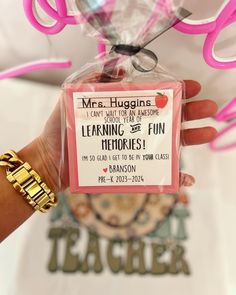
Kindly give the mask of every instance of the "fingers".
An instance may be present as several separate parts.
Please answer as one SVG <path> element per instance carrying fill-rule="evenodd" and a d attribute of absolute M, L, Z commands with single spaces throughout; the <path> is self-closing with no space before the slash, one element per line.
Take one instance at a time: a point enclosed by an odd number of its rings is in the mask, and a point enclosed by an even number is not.
<path fill-rule="evenodd" d="M 201 90 L 201 86 L 199 82 L 192 80 L 184 80 L 185 88 L 185 95 L 187 99 L 188 99 L 195 96 L 199 94 Z"/>
<path fill-rule="evenodd" d="M 218 109 L 217 105 L 214 101 L 208 100 L 204 100 L 200 101 L 186 103 L 183 109 L 183 116 L 186 121 L 204 119 L 204 118 L 213 117 L 216 113 Z M 181 131 L 181 140 L 183 145 L 196 145 L 205 144 L 215 139 L 217 135 L 216 129 L 212 127 L 205 127 L 203 128 L 187 129 Z M 187 80 L 183 82 L 185 82 L 186 90 L 186 98 L 190 98 L 198 94 L 201 89 L 201 85 L 197 81 Z"/>
<path fill-rule="evenodd" d="M 216 113 L 218 109 L 217 105 L 214 101 L 210 100 L 201 100 L 203 101 L 190 102 L 185 104 L 183 114 L 184 112 L 184 119 L 188 121 L 192 120 L 196 120 L 214 116 Z M 185 80 L 184 83 L 185 83 L 186 93 L 185 92 L 187 100 L 188 99 L 193 97 L 197 95 L 201 90 L 201 86 L 197 81 L 191 80 Z"/>
<path fill-rule="evenodd" d="M 215 128 L 211 127 L 202 127 L 204 128 L 199 128 L 182 130 L 181 133 L 181 140 L 183 145 L 198 145 L 207 143 L 212 141 L 216 138 L 217 134 L 217 132 Z"/>
<path fill-rule="evenodd" d="M 183 109 L 184 118 L 186 121 L 195 120 L 201 119 L 209 117 L 213 117 L 217 112 L 218 108 L 217 104 L 213 101 L 211 100 L 201 100 L 203 101 L 190 102 L 185 105 Z"/>

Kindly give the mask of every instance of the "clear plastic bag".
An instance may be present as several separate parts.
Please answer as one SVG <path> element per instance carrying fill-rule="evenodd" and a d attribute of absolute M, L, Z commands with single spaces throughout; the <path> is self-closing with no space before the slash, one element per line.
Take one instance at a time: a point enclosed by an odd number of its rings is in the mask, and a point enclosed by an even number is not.
<path fill-rule="evenodd" d="M 110 53 L 103 56 L 69 77 L 63 85 L 64 96 L 62 110 L 65 117 L 62 128 L 63 132 L 62 141 L 63 147 L 67 144 L 69 160 L 70 188 L 72 193 L 176 193 L 179 189 L 180 136 L 182 100 L 184 96 L 184 83 L 176 78 L 159 64 L 156 55 L 145 47 L 154 39 L 186 16 L 188 12 L 166 1 L 136 1 L 135 5 L 129 1 L 117 1 L 116 7 L 113 0 L 107 7 L 92 9 L 86 1 L 79 1 L 79 6 L 90 24 L 89 32 L 94 36 L 100 34 L 112 47 Z M 65 165 L 65 159 L 61 158 L 61 166 Z"/>

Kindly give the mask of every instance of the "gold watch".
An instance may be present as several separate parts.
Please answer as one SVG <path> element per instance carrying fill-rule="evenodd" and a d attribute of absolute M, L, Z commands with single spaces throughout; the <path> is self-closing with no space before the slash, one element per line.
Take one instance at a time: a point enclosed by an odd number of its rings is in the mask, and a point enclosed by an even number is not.
<path fill-rule="evenodd" d="M 33 208 L 42 212 L 45 213 L 52 207 L 56 207 L 57 203 L 57 199 L 56 196 L 41 179 L 41 178 L 32 168 L 27 162 L 23 162 L 17 155 L 14 151 L 9 151 L 0 157 L 0 166 L 6 167 L 7 180 L 11 183 L 16 191 L 18 191 Z"/>

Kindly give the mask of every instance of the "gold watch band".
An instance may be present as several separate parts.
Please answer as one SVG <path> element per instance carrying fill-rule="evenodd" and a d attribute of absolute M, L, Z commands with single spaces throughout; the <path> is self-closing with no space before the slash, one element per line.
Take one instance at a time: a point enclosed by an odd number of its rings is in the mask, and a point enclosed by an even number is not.
<path fill-rule="evenodd" d="M 0 157 L 0 166 L 6 167 L 7 180 L 11 183 L 16 191 L 18 191 L 33 208 L 42 212 L 45 213 L 52 207 L 56 207 L 57 203 L 57 199 L 55 195 L 41 179 L 41 178 L 32 168 L 27 162 L 23 162 L 17 155 L 14 151 L 9 151 Z"/>

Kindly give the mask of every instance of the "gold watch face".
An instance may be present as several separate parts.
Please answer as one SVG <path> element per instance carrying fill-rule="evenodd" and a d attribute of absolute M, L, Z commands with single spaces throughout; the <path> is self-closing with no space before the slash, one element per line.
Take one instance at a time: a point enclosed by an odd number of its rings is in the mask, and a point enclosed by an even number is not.
<path fill-rule="evenodd" d="M 111 239 L 126 240 L 132 238 L 138 238 L 152 232 L 156 228 L 157 224 L 164 220 L 168 215 L 175 203 L 175 196 L 171 195 L 153 194 L 109 194 L 91 195 L 87 194 L 79 195 L 71 195 L 67 190 L 67 201 L 73 215 L 79 223 L 84 225 L 95 232 L 99 235 Z"/>

